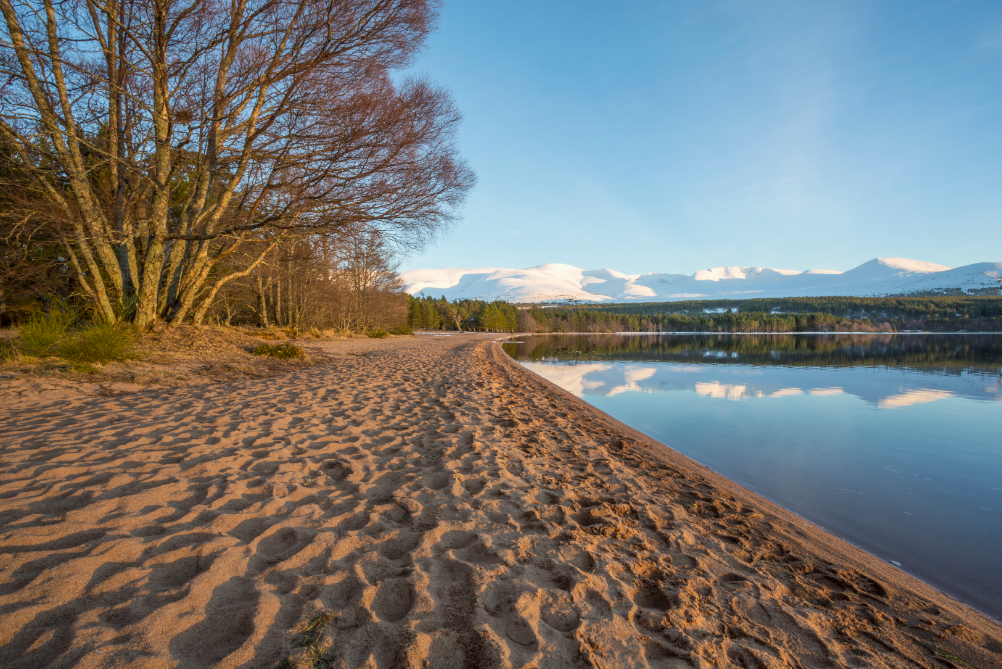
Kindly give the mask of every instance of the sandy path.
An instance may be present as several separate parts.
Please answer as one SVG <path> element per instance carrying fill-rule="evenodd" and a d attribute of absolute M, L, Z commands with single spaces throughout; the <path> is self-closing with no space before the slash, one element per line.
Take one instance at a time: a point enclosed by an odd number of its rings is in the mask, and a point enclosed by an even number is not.
<path fill-rule="evenodd" d="M 280 666 L 389 667 L 931 667 L 1002 666 L 1002 629 L 985 618 L 630 430 L 513 364 L 488 337 L 468 336 L 328 343 L 334 363 L 272 378 L 59 403 L 0 413 L 0 667 L 275 667 Z M 301 647 L 315 637 L 322 659 Z M 296 633 L 313 620 L 313 633 Z"/>

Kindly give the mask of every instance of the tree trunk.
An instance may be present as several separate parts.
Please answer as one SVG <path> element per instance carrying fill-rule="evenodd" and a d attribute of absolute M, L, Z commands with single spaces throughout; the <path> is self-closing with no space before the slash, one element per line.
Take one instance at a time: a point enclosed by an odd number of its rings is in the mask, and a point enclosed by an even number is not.
<path fill-rule="evenodd" d="M 283 322 L 282 313 L 281 276 L 279 276 L 275 281 L 275 285 L 274 308 L 276 325 L 280 327 L 288 324 Z"/>
<path fill-rule="evenodd" d="M 257 281 L 259 304 L 258 308 L 260 325 L 263 329 L 269 327 L 267 298 L 266 291 L 267 286 L 263 284 L 261 277 L 257 276 Z"/>

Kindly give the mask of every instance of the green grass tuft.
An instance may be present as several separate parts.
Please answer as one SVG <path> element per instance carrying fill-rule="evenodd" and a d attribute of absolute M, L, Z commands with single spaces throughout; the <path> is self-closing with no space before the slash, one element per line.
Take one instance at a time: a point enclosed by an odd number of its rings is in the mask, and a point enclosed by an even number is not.
<path fill-rule="evenodd" d="M 55 346 L 55 351 L 59 356 L 71 361 L 82 363 L 103 363 L 137 358 L 138 354 L 135 348 L 139 333 L 131 326 L 96 323 L 72 332 Z"/>
<path fill-rule="evenodd" d="M 287 359 L 300 358 L 304 356 L 304 352 L 301 347 L 290 344 L 280 344 L 276 345 L 262 344 L 250 352 L 254 355 L 274 357 L 280 359 Z"/>
<path fill-rule="evenodd" d="M 368 332 L 368 337 L 373 338 L 378 338 L 380 339 L 389 336 L 389 333 L 384 329 L 383 328 L 372 330 Z"/>
<path fill-rule="evenodd" d="M 20 331 L 12 351 L 3 353 L 3 357 L 13 360 L 16 356 L 35 358 L 60 357 L 74 364 L 74 370 L 86 373 L 98 372 L 88 363 L 102 363 L 137 358 L 136 346 L 139 332 L 132 326 L 101 323 L 79 323 L 79 313 L 62 304 L 57 304 L 48 313 L 34 317 Z"/>
<path fill-rule="evenodd" d="M 391 329 L 389 332 L 390 334 L 399 335 L 413 335 L 413 330 L 410 326 L 406 325 L 401 325 Z"/>
<path fill-rule="evenodd" d="M 47 357 L 55 354 L 54 347 L 64 339 L 76 319 L 76 314 L 63 307 L 55 307 L 49 313 L 34 317 L 23 327 L 19 334 L 20 346 L 18 347 L 22 354 L 34 357 Z"/>

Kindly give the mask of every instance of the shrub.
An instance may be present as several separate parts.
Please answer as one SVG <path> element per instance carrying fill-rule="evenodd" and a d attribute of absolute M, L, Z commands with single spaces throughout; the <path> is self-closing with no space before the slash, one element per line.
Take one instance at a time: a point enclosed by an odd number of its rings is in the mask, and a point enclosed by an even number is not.
<path fill-rule="evenodd" d="M 285 359 L 300 358 L 304 356 L 304 352 L 301 347 L 290 344 L 281 344 L 275 345 L 263 344 L 250 351 L 254 355 L 274 357 L 280 359 Z"/>
<path fill-rule="evenodd" d="M 368 332 L 368 337 L 373 338 L 384 338 L 390 335 L 385 329 L 380 328 L 380 329 L 373 330 Z"/>
<path fill-rule="evenodd" d="M 399 335 L 413 335 L 413 331 L 411 327 L 405 324 L 396 327 L 390 330 L 390 334 Z"/>
<path fill-rule="evenodd" d="M 83 363 L 105 363 L 120 360 L 132 359 L 138 356 L 135 347 L 138 336 L 136 330 L 130 326 L 95 323 L 70 333 L 55 345 L 54 350 L 59 356 L 72 361 Z"/>

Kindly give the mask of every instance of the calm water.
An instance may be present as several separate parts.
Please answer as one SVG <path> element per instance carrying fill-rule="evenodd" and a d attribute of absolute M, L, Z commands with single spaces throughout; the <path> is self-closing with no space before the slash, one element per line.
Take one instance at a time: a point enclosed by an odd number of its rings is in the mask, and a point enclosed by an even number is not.
<path fill-rule="evenodd" d="M 505 344 L 505 349 L 523 365 L 611 415 L 752 490 L 995 617 L 1002 618 L 1002 337 L 993 335 L 593 335 L 522 336 L 520 344 Z"/>

